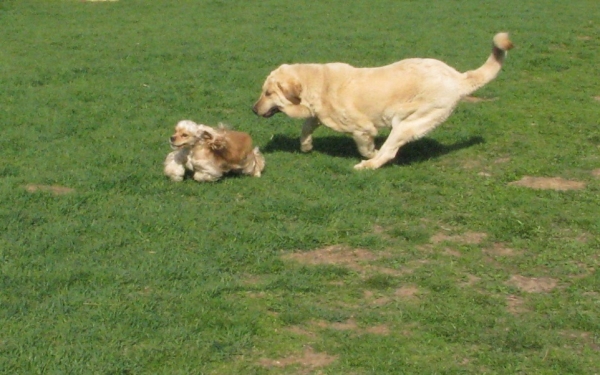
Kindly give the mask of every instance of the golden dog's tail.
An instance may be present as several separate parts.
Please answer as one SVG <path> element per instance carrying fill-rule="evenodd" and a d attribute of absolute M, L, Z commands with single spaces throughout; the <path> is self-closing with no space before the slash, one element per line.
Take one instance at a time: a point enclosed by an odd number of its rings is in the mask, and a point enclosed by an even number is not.
<path fill-rule="evenodd" d="M 513 44 L 509 38 L 508 33 L 502 32 L 495 35 L 493 39 L 493 43 L 492 52 L 486 62 L 479 68 L 475 70 L 468 71 L 464 73 L 465 79 L 464 95 L 467 95 L 477 90 L 492 80 L 497 76 L 501 69 L 508 50 L 513 49 Z"/>

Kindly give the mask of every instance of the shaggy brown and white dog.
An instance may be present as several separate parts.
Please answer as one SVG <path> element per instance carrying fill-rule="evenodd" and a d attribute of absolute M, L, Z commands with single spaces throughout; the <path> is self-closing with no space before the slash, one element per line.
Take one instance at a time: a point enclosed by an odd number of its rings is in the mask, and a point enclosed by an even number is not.
<path fill-rule="evenodd" d="M 300 137 L 301 150 L 307 152 L 313 148 L 312 133 L 321 124 L 334 130 L 352 135 L 362 156 L 368 159 L 355 165 L 355 169 L 377 169 L 394 158 L 399 148 L 411 141 L 422 137 L 447 119 L 461 99 L 493 80 L 500 71 L 508 50 L 513 46 L 507 33 L 499 33 L 494 36 L 491 54 L 483 65 L 478 68 L 463 73 L 436 59 L 410 58 L 382 67 L 358 68 L 342 63 L 316 64 L 285 64 L 272 71 L 265 81 L 260 97 L 252 109 L 259 116 L 270 117 L 281 111 L 290 117 L 306 119 Z M 374 139 L 379 130 L 391 126 L 391 132 L 379 150 L 375 148 Z"/>
<path fill-rule="evenodd" d="M 174 181 L 182 181 L 187 170 L 193 172 L 193 178 L 197 181 L 216 181 L 228 172 L 260 177 L 265 165 L 265 160 L 258 147 L 253 147 L 252 139 L 248 133 L 230 130 L 221 125 L 217 128 L 195 123 L 189 120 L 184 120 L 177 123 L 174 134 L 170 138 L 170 145 L 175 150 L 168 154 L 164 164 L 164 173 Z"/>

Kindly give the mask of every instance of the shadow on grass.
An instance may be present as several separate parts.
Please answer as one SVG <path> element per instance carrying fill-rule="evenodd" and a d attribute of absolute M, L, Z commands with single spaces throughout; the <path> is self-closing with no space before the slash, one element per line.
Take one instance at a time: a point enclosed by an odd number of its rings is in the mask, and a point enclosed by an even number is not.
<path fill-rule="evenodd" d="M 462 149 L 486 142 L 481 136 L 473 136 L 471 137 L 454 143 L 449 145 L 445 145 L 433 139 L 427 138 L 423 138 L 409 143 L 400 149 L 393 163 L 399 165 L 407 165 L 439 157 L 461 149 Z M 313 151 L 337 157 L 354 158 L 361 158 L 357 150 L 356 145 L 351 137 L 338 136 L 327 136 L 325 137 L 318 137 L 313 139 Z M 296 137 L 291 137 L 283 135 L 276 135 L 261 149 L 265 153 L 270 153 L 280 151 L 294 153 L 300 153 L 299 139 Z M 387 136 L 380 136 L 376 138 L 376 143 L 379 147 L 385 140 Z"/>

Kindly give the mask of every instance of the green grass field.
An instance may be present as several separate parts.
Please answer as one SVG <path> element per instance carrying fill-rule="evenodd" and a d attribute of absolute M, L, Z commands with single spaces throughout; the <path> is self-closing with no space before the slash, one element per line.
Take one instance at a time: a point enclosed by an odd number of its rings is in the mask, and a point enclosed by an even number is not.
<path fill-rule="evenodd" d="M 124 0 L 104 3 L 69 0 L 0 0 L 0 226 L 0 374 L 600 374 L 600 9 L 597 0 L 479 1 L 220 1 Z M 376 171 L 356 172 L 352 168 L 360 159 L 351 137 L 323 128 L 316 130 L 313 153 L 301 154 L 298 139 L 302 122 L 280 115 L 261 120 L 250 111 L 266 75 L 281 63 L 343 61 L 358 66 L 380 66 L 408 57 L 436 57 L 463 71 L 479 67 L 488 56 L 494 33 L 508 30 L 515 44 L 499 77 L 475 94 L 482 101 L 461 103 L 449 120 L 428 136 L 401 149 L 395 162 Z M 222 122 L 251 134 L 268 161 L 262 178 L 227 178 L 217 183 L 171 182 L 161 174 L 174 124 L 183 118 L 213 125 Z M 527 177 L 554 178 L 555 189 L 535 189 L 510 183 Z"/>

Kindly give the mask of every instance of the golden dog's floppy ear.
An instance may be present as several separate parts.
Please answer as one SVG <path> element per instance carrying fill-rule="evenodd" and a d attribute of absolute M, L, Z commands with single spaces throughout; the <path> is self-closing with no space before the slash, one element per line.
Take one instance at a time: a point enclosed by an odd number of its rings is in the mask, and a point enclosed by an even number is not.
<path fill-rule="evenodd" d="M 284 83 L 278 82 L 277 85 L 282 92 L 286 99 L 296 105 L 300 104 L 301 100 L 300 96 L 302 91 L 302 87 L 299 82 L 295 81 L 291 81 Z"/>

